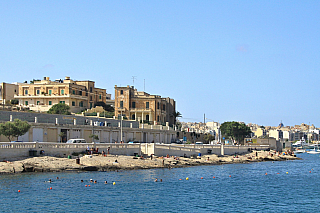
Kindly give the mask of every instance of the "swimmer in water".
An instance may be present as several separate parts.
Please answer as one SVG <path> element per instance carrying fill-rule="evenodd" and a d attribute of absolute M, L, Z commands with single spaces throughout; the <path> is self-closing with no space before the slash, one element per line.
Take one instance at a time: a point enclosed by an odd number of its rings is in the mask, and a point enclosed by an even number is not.
<path fill-rule="evenodd" d="M 107 184 L 107 181 L 105 181 L 105 184 Z"/>
<path fill-rule="evenodd" d="M 158 181 L 157 177 L 154 182 L 157 182 Z"/>
<path fill-rule="evenodd" d="M 83 180 L 80 181 L 83 182 Z"/>
<path fill-rule="evenodd" d="M 94 180 L 94 183 L 97 183 L 97 180 Z"/>

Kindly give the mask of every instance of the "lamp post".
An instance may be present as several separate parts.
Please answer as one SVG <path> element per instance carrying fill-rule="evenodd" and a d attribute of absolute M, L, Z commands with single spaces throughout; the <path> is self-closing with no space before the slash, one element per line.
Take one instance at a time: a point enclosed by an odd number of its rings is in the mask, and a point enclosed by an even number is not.
<path fill-rule="evenodd" d="M 120 135 L 121 133 L 120 138 L 120 144 L 122 142 L 123 138 L 121 137 L 123 137 L 122 133 L 123 135 L 122 130 L 122 110 L 121 108 L 121 112 L 120 123 Z"/>

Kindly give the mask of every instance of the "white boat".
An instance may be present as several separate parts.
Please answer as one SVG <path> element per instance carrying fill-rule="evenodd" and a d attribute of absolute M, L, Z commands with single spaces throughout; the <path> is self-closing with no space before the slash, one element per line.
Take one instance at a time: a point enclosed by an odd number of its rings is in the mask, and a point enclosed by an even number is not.
<path fill-rule="evenodd" d="M 306 153 L 311 154 L 320 154 L 320 150 L 316 150 L 314 147 L 314 150 L 309 151 Z"/>
<path fill-rule="evenodd" d="M 304 149 L 296 149 L 294 152 L 294 154 L 299 154 L 304 153 L 307 151 Z"/>

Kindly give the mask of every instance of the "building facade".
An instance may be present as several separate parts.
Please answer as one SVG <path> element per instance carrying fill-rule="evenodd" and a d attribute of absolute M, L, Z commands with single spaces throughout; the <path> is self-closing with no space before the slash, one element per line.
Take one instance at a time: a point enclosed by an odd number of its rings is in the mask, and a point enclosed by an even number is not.
<path fill-rule="evenodd" d="M 42 80 L 36 80 L 32 83 L 29 84 L 25 83 L 19 83 L 19 90 L 17 95 L 14 95 L 15 99 L 19 99 L 19 105 L 24 107 L 28 107 L 32 110 L 41 112 L 43 111 L 47 111 L 54 105 L 59 103 L 63 103 L 70 106 L 70 112 L 79 112 L 86 109 L 94 107 L 94 104 L 98 102 L 102 102 L 106 103 L 106 90 L 95 87 L 95 81 L 74 81 L 67 77 L 63 80 L 59 80 L 51 81 L 47 76 Z"/>
<path fill-rule="evenodd" d="M 129 86 L 125 87 L 118 87 L 115 84 L 115 117 L 124 116 L 128 119 L 133 120 L 150 123 L 156 123 L 165 125 L 168 121 L 169 125 L 173 125 L 175 121 L 173 114 L 175 111 L 175 101 L 170 98 L 163 98 L 158 95 L 151 95 L 147 93 L 138 91 L 132 87 Z"/>
<path fill-rule="evenodd" d="M 4 82 L 0 84 L 0 102 L 3 106 L 4 105 L 9 101 L 13 100 L 15 95 L 17 95 L 19 90 L 19 86 L 17 84 L 13 84 L 5 83 Z"/>

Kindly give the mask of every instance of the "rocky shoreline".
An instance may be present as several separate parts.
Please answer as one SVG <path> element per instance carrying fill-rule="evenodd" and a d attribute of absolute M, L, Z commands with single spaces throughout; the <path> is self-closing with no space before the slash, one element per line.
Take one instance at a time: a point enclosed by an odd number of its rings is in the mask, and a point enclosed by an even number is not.
<path fill-rule="evenodd" d="M 21 160 L 0 162 L 0 174 L 17 174 L 25 172 L 70 172 L 93 171 L 107 171 L 126 170 L 143 169 L 166 168 L 176 168 L 205 165 L 216 165 L 236 163 L 247 163 L 267 161 L 275 161 L 296 160 L 301 159 L 293 155 L 281 155 L 272 151 L 255 151 L 248 154 L 236 156 L 228 156 L 206 155 L 200 157 L 194 158 L 174 157 L 176 156 L 158 157 L 155 156 L 146 158 L 129 156 L 119 156 L 109 155 L 105 156 L 99 155 L 87 155 L 77 159 L 60 158 L 47 156 L 29 158 Z"/>

